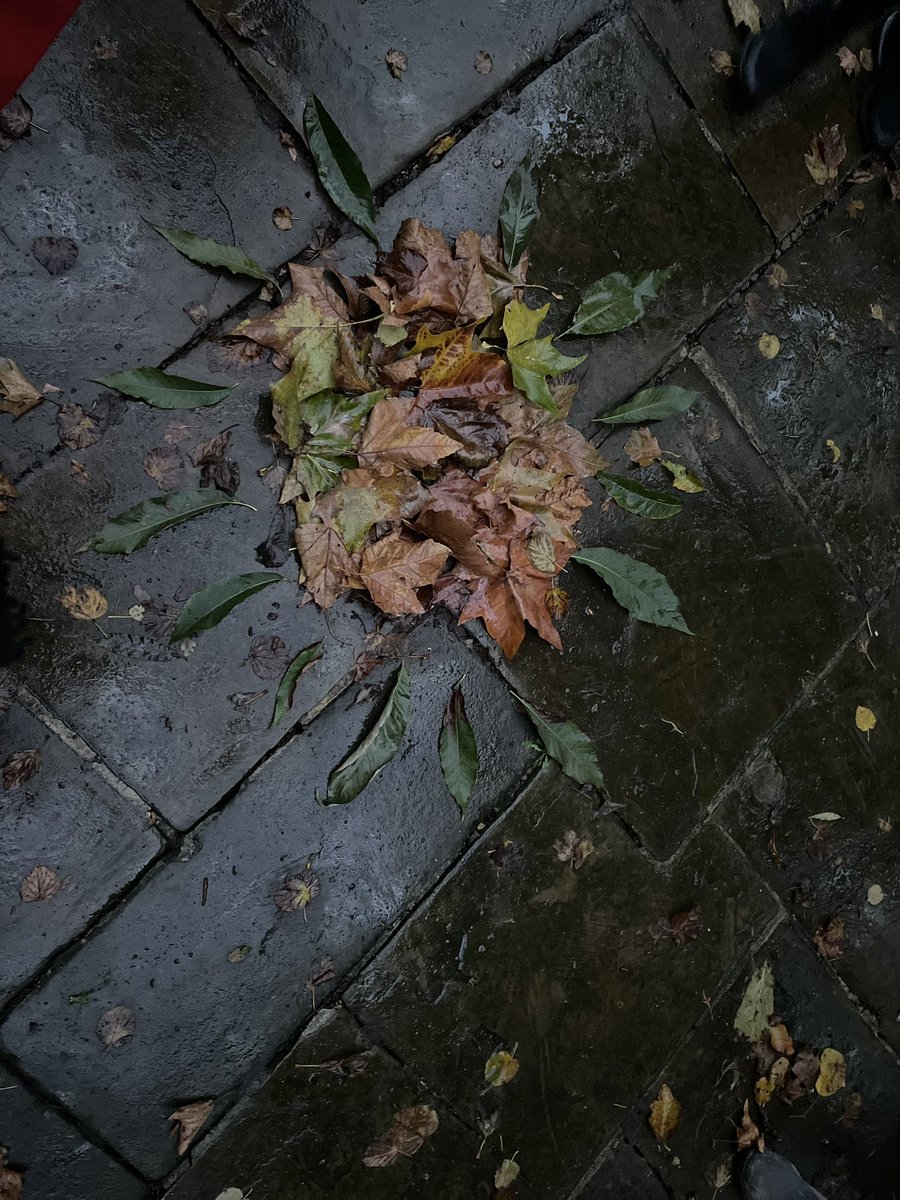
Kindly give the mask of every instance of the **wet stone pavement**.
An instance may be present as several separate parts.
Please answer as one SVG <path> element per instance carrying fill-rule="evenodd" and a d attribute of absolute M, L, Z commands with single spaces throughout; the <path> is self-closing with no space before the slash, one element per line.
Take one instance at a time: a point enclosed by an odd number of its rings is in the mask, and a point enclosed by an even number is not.
<path fill-rule="evenodd" d="M 828 1200 L 896 1200 L 900 1135 L 900 856 L 897 851 L 900 595 L 895 581 L 898 540 L 898 210 L 859 143 L 854 110 L 867 84 L 826 54 L 780 95 L 751 107 L 708 57 L 741 46 L 724 4 L 696 0 L 438 5 L 309 3 L 168 0 L 153 7 L 86 0 L 23 89 L 43 129 L 0 155 L 0 349 L 38 383 L 61 388 L 18 422 L 0 414 L 0 464 L 19 489 L 1 528 L 31 620 L 26 652 L 3 683 L 2 757 L 39 750 L 39 770 L 0 792 L 0 1145 L 24 1180 L 23 1200 L 323 1200 L 336 1196 L 511 1200 L 738 1198 L 735 1131 L 747 1098 L 769 1145 L 792 1159 Z M 508 173 L 531 151 L 544 188 L 529 277 L 561 294 L 559 332 L 584 286 L 611 270 L 678 264 L 672 285 L 639 325 L 569 351 L 587 354 L 572 420 L 625 475 L 624 434 L 594 422 L 650 381 L 692 388 L 702 397 L 687 414 L 656 427 L 665 450 L 705 482 L 674 521 L 644 521 L 608 504 L 594 484 L 580 537 L 654 562 L 678 593 L 693 637 L 629 620 L 591 573 L 568 571 L 562 655 L 531 636 L 508 663 L 477 626 L 458 627 L 443 612 L 386 621 L 365 600 L 345 599 L 325 614 L 301 601 L 271 478 L 270 365 L 236 362 L 220 338 L 241 316 L 267 307 L 243 281 L 197 267 L 160 245 L 147 219 L 237 243 L 271 271 L 297 256 L 329 221 L 340 235 L 329 260 L 350 272 L 371 266 L 371 244 L 341 223 L 315 179 L 298 131 L 306 93 L 321 94 L 382 191 L 381 243 L 411 214 L 445 231 L 492 230 Z M 179 488 L 199 484 L 189 449 L 227 426 L 246 507 L 215 510 L 124 558 L 78 552 L 107 516 L 152 493 L 142 460 L 163 444 L 182 448 Z M 755 1059 L 733 1021 L 752 973 L 770 963 L 776 1012 L 800 1049 L 842 1051 L 848 1080 L 838 1093 L 754 1106 Z M 413 718 L 400 752 L 351 806 L 321 805 L 329 771 L 370 727 L 403 660 L 411 675 Z M 141 363 L 236 386 L 219 406 L 174 414 L 121 400 L 90 380 Z M 200 638 L 171 647 L 164 623 L 197 586 L 260 566 L 285 577 Z M 606 775 L 608 797 L 578 787 L 542 760 L 511 690 L 588 733 Z M 440 775 L 436 733 L 450 689 L 460 679 L 481 751 L 480 781 L 462 821 Z M 276 636 L 290 655 L 323 640 L 284 724 L 269 728 L 278 678 L 259 671 L 254 646 Z M 374 1169 L 362 1157 L 399 1110 L 433 1107 L 439 1125 L 416 1154 Z M 817 188 L 802 162 L 813 132 L 836 122 L 848 141 L 838 187 Z M 29 254 L 33 238 L 51 231 L 79 242 L 76 267 L 53 278 Z M 66 585 L 100 587 L 116 620 L 70 621 L 56 600 Z M 58 442 L 56 403 L 87 408 L 102 437 L 77 452 Z M 313 870 L 322 888 L 305 912 L 279 912 L 271 899 L 285 878 Z M 213 1106 L 188 1154 L 178 1155 L 169 1114 L 198 1100 Z M 684 1106 L 679 1129 L 658 1143 L 647 1118 L 663 1082 Z M 96 1034 L 101 1016 L 120 1005 L 134 1013 L 133 1037 L 109 1047 Z M 40 865 L 62 885 L 47 900 L 24 901 L 22 883 Z M 520 1069 L 503 1087 L 484 1081 L 487 1059 L 510 1052 Z M 592 845 L 577 871 L 557 847 L 572 835 Z M 512 1190 L 497 1190 L 493 1175 L 511 1157 L 522 1170 Z M 280 203 L 293 208 L 293 229 L 277 231 L 269 214 Z M 436 163 L 424 155 L 449 130 L 458 142 Z M 400 79 L 384 66 L 391 48 L 409 56 Z M 864 23 L 846 34 L 853 49 L 872 44 Z M 115 58 L 93 52 L 100 37 L 119 43 Z M 295 134 L 296 162 L 278 140 L 283 130 Z M 764 334 L 780 339 L 776 357 L 760 352 Z M 130 619 L 139 602 L 157 624 Z M 689 911 L 690 937 L 672 936 Z M 661 467 L 639 477 L 659 489 Z"/>

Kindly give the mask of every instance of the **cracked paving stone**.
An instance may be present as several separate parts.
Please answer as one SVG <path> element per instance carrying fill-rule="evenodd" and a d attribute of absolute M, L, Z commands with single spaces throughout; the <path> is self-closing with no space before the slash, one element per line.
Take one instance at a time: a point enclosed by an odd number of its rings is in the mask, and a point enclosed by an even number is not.
<path fill-rule="evenodd" d="M 636 1200 L 666 1200 L 669 1195 L 647 1162 L 631 1147 L 624 1143 L 620 1143 L 603 1156 L 584 1188 L 576 1193 L 579 1200 L 621 1200 L 625 1197 L 632 1197 Z"/>
<path fill-rule="evenodd" d="M 900 763 L 895 733 L 900 655 L 900 593 L 895 589 L 885 607 L 871 615 L 872 637 L 865 628 L 810 698 L 781 727 L 766 748 L 757 755 L 717 815 L 782 898 L 810 946 L 818 928 L 832 917 L 844 919 L 843 955 L 830 964 L 876 1018 L 883 1037 L 900 1051 L 900 974 L 896 953 L 900 914 L 900 877 L 896 849 L 900 810 L 894 783 Z M 868 735 L 855 727 L 856 706 L 870 707 L 879 722 Z M 841 820 L 828 822 L 816 841 L 817 823 L 810 819 L 821 812 L 836 812 Z M 884 897 L 877 905 L 868 901 L 869 889 L 877 883 Z"/>
<path fill-rule="evenodd" d="M 172 646 L 167 631 L 128 619 L 104 620 L 101 625 L 71 619 L 57 601 L 67 584 L 96 586 L 109 599 L 109 612 L 122 618 L 136 602 L 135 586 L 151 596 L 153 604 L 178 607 L 197 588 L 241 573 L 264 571 L 254 549 L 266 540 L 278 511 L 277 496 L 259 472 L 273 467 L 266 402 L 259 401 L 275 371 L 268 367 L 241 377 L 220 368 L 206 372 L 213 382 L 238 383 L 228 398 L 213 407 L 185 411 L 162 411 L 131 399 L 123 404 L 121 423 L 108 429 L 99 443 L 80 452 L 91 477 L 86 486 L 71 478 L 68 459 L 57 459 L 27 479 L 5 528 L 6 545 L 19 556 L 13 586 L 30 608 L 29 644 L 18 672 L 47 705 L 96 749 L 113 770 L 180 830 L 189 827 L 223 797 L 351 667 L 373 618 L 358 602 L 343 599 L 326 615 L 311 604 L 302 606 L 293 553 L 281 568 L 286 583 L 273 585 L 242 603 L 216 627 Z M 146 451 L 165 444 L 165 434 L 174 422 L 188 429 L 179 444 L 185 463 L 180 489 L 197 489 L 201 472 L 190 464 L 189 455 L 197 443 L 230 426 L 233 435 L 227 455 L 241 466 L 238 499 L 254 507 L 222 507 L 162 533 L 129 556 L 76 552 L 107 520 L 145 498 L 163 494 L 142 468 Z M 255 636 L 279 636 L 292 655 L 324 638 L 323 657 L 302 676 L 289 719 L 269 729 L 279 679 L 257 678 L 247 657 Z M 180 365 L 190 375 L 192 366 L 207 361 L 207 345 L 200 345 Z M 259 699 L 240 705 L 239 700 L 266 691 Z"/>
<path fill-rule="evenodd" d="M 4 755 L 18 749 L 40 749 L 42 763 L 36 774 L 18 789 L 0 792 L 0 813 L 3 835 L 0 845 L 0 937 L 4 946 L 0 974 L 0 1000 L 6 1000 L 33 975 L 55 952 L 78 935 L 90 920 L 160 851 L 161 840 L 137 805 L 118 796 L 87 763 L 17 704 L 0 721 Z M 24 902 L 19 892 L 23 879 L 38 865 L 49 867 L 63 879 L 63 887 L 47 900 Z"/>
<path fill-rule="evenodd" d="M 274 755 L 221 811 L 197 829 L 178 857 L 153 870 L 133 897 L 36 992 L 13 1011 L 2 1032 L 3 1042 L 35 1079 L 71 1104 L 141 1172 L 158 1179 L 176 1164 L 165 1118 L 185 1095 L 216 1097 L 221 1111 L 250 1076 L 261 1071 L 312 1011 L 312 995 L 305 985 L 324 956 L 333 957 L 336 979 L 316 989 L 316 1002 L 321 1005 L 345 973 L 386 934 L 456 858 L 477 826 L 514 796 L 534 760 L 527 725 L 489 664 L 466 647 L 447 622 L 432 617 L 416 627 L 401 649 L 412 677 L 413 717 L 399 754 L 349 806 L 320 806 L 329 771 L 347 754 L 378 711 L 394 665 L 365 681 L 380 686 L 366 704 L 353 704 L 354 692 L 343 697 Z M 437 751 L 440 718 L 452 686 L 465 673 L 466 706 L 481 748 L 481 778 L 463 822 L 442 780 Z M 271 899 L 286 877 L 308 868 L 318 876 L 321 891 L 304 913 L 279 913 Z M 105 1053 L 94 1032 L 101 1013 L 121 1003 L 135 1011 L 136 1034 L 121 1050 Z M 92 991 L 89 1005 L 71 1006 L 68 996 Z M 228 961 L 229 952 L 247 945 L 251 952 L 239 962 Z M 119 1103 L 109 1106 L 111 1088 Z"/>
<path fill-rule="evenodd" d="M 702 340 L 733 392 L 740 413 L 745 414 L 765 455 L 783 467 L 800 492 L 838 560 L 847 569 L 861 595 L 871 601 L 893 577 L 900 540 L 900 516 L 898 512 L 900 453 L 896 431 L 900 410 L 897 374 L 900 357 L 900 288 L 893 265 L 900 254 L 900 240 L 894 203 L 885 196 L 883 181 L 853 189 L 832 212 L 778 261 L 788 274 L 786 286 L 774 290 L 761 278 L 753 290 L 761 311 L 751 316 L 744 303 L 720 316 Z M 756 344 L 764 331 L 779 337 L 782 349 L 774 359 L 763 358 Z M 865 220 L 849 219 L 848 204 L 863 199 Z"/>
<path fill-rule="evenodd" d="M 147 1186 L 86 1139 L 76 1128 L 42 1101 L 35 1099 L 21 1080 L 0 1066 L 0 1145 L 7 1148 L 8 1164 L 23 1175 L 23 1197 L 52 1200 L 147 1200 Z"/>
<path fill-rule="evenodd" d="M 677 1052 L 662 1074 L 683 1106 L 682 1122 L 665 1147 L 657 1145 L 647 1125 L 647 1114 L 656 1089 L 650 1089 L 626 1119 L 626 1134 L 659 1170 L 673 1200 L 712 1194 L 708 1173 L 722 1162 L 731 1167 L 734 1181 L 718 1192 L 722 1200 L 737 1200 L 741 1160 L 733 1158 L 744 1099 L 750 1098 L 751 1114 L 765 1134 L 766 1146 L 792 1161 L 805 1178 L 831 1200 L 893 1200 L 896 1184 L 896 1127 L 900 1096 L 900 1067 L 811 948 L 784 925 L 753 957 L 753 966 L 768 960 L 774 972 L 776 1013 L 787 1027 L 796 1048 L 837 1048 L 847 1059 L 847 1086 L 828 1099 L 814 1093 L 791 1103 L 778 1094 L 760 1111 L 752 1099 L 755 1078 L 750 1045 L 735 1032 L 733 1023 L 752 969 L 748 966 L 728 993 L 706 1013 L 685 1046 Z M 848 1126 L 842 1120 L 848 1099 L 856 1091 L 863 1097 L 859 1118 Z"/>
<path fill-rule="evenodd" d="M 254 1200 L 331 1200 L 335 1196 L 362 1197 L 372 1200 L 419 1200 L 424 1195 L 490 1200 L 492 1175 L 502 1159 L 495 1139 L 476 1161 L 480 1139 L 383 1050 L 368 1043 L 349 1014 L 339 1007 L 321 1010 L 262 1088 L 232 1112 L 217 1136 L 201 1147 L 192 1165 L 168 1195 L 174 1200 L 195 1200 L 199 1196 L 212 1198 L 228 1187 L 237 1187 Z M 420 1103 L 435 1108 L 440 1123 L 419 1152 L 385 1168 L 365 1168 L 361 1159 L 374 1139 L 389 1128 L 395 1112 Z M 351 1058 L 364 1069 L 347 1077 L 295 1065 Z M 273 1131 L 277 1131 L 277 1152 L 273 1153 Z"/>
<path fill-rule="evenodd" d="M 529 150 L 534 156 L 542 184 L 541 215 L 532 243 L 529 279 L 564 296 L 562 304 L 554 304 L 547 331 L 565 329 L 584 289 L 609 272 L 678 265 L 678 272 L 638 326 L 604 338 L 566 339 L 560 346 L 567 354 L 589 356 L 570 420 L 583 431 L 598 412 L 613 407 L 657 370 L 685 337 L 715 311 L 716 306 L 771 253 L 770 238 L 746 197 L 672 88 L 666 72 L 629 19 L 612 22 L 523 90 L 514 111 L 498 110 L 444 157 L 386 203 L 378 223 L 383 243 L 390 244 L 402 219 L 413 215 L 453 236 L 466 227 L 493 234 L 506 179 Z M 351 269 L 365 269 L 372 247 L 361 237 L 344 242 Z M 531 304 L 544 303 L 546 292 L 530 293 Z"/>
<path fill-rule="evenodd" d="M 592 739 L 613 800 L 624 805 L 621 815 L 652 853 L 663 859 L 671 854 L 705 813 L 722 785 L 815 671 L 821 669 L 862 614 L 847 596 L 847 586 L 821 545 L 697 369 L 689 363 L 668 377 L 668 382 L 698 391 L 702 398 L 686 415 L 653 424 L 664 451 L 702 478 L 707 491 L 693 496 L 675 492 L 663 467 L 636 470 L 621 450 L 629 428 L 611 434 L 600 446 L 615 472 L 685 500 L 684 508 L 671 520 L 648 521 L 605 502 L 606 492 L 593 481 L 587 489 L 593 501 L 579 525 L 582 546 L 609 546 L 662 570 L 677 597 L 693 637 L 633 620 L 613 599 L 608 587 L 590 569 L 571 562 L 562 580 L 571 600 L 568 614 L 560 623 L 563 655 L 529 635 L 516 658 L 499 664 L 516 691 L 549 714 L 575 721 Z"/>
<path fill-rule="evenodd" d="M 815 132 L 838 123 L 849 149 L 841 170 L 842 176 L 851 172 L 863 152 L 858 115 L 859 103 L 872 82 L 866 71 L 853 78 L 845 77 L 837 58 L 838 41 L 802 71 L 798 78 L 762 101 L 750 101 L 741 88 L 738 71 L 731 78 L 715 72 L 709 57 L 714 50 L 726 50 L 738 64 L 746 27 L 736 30 L 725 4 L 712 4 L 704 0 L 636 0 L 635 8 L 695 106 L 698 115 L 727 154 L 735 170 L 778 236 L 784 235 L 825 198 L 825 190 L 814 183 L 803 160 Z M 847 8 L 854 13 L 854 27 L 844 33 L 845 42 L 856 49 L 872 45 L 871 26 L 863 24 L 883 7 L 875 0 L 859 0 Z M 758 0 L 764 26 L 784 13 L 783 0 Z"/>
<path fill-rule="evenodd" d="M 352 987 L 345 1000 L 370 1037 L 390 1050 L 469 1123 L 496 1111 L 506 1151 L 516 1150 L 531 1197 L 556 1200 L 576 1185 L 621 1122 L 621 1106 L 631 1104 L 703 1013 L 706 1002 L 730 976 L 735 958 L 762 935 L 778 910 L 774 899 L 718 830 L 707 827 L 672 863 L 660 867 L 643 854 L 616 820 L 598 815 L 595 798 L 580 793 L 553 770 L 546 770 L 431 898 L 425 911 L 406 926 Z M 669 916 L 699 904 L 704 924 L 697 940 L 679 948 L 664 929 Z M 569 829 L 592 840 L 595 848 L 578 871 L 558 858 L 553 846 Z M 513 1080 L 499 1088 L 484 1082 L 485 1063 L 495 1051 L 513 1049 L 521 1067 Z"/>
<path fill-rule="evenodd" d="M 514 0 L 499 11 L 487 5 L 446 6 L 435 0 L 407 0 L 387 6 L 338 0 L 326 12 L 309 0 L 247 0 L 232 7 L 250 36 L 240 38 L 220 7 L 208 0 L 194 0 L 244 65 L 297 129 L 301 129 L 307 94 L 316 93 L 356 150 L 373 184 L 382 183 L 446 132 L 478 109 L 587 22 L 618 7 L 607 0 L 564 0 L 549 6 L 538 0 Z M 398 80 L 389 74 L 384 57 L 392 48 L 408 53 L 408 67 Z M 488 51 L 494 63 L 491 72 L 479 73 L 474 65 L 477 52 Z"/>
<path fill-rule="evenodd" d="M 48 382 L 62 389 L 58 402 L 73 401 L 89 408 L 100 389 L 90 380 L 125 368 L 157 365 L 196 333 L 182 306 L 201 302 L 213 319 L 261 284 L 193 264 L 164 242 L 146 222 L 184 228 L 225 243 L 235 243 L 269 270 L 299 251 L 328 214 L 328 204 L 306 165 L 292 163 L 279 143 L 280 115 L 246 86 L 201 20 L 180 0 L 158 0 L 150 22 L 141 0 L 86 0 L 21 89 L 34 109 L 34 120 L 46 129 L 0 155 L 0 271 L 9 301 L 2 348 L 39 387 Z M 56 404 L 48 400 L 18 421 L 0 415 L 4 470 L 15 476 L 54 449 Z M 80 248 L 76 265 L 62 276 L 52 278 L 31 254 L 32 240 L 51 231 L 74 239 Z M 272 207 L 290 201 L 296 219 L 291 233 L 280 233 L 271 222 Z M 118 41 L 117 58 L 97 62 L 91 48 L 102 34 Z"/>

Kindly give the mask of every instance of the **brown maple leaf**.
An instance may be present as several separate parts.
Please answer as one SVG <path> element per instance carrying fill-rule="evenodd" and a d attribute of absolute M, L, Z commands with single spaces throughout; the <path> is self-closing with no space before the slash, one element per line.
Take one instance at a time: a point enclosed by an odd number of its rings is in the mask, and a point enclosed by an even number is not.
<path fill-rule="evenodd" d="M 278 307 L 260 316 L 243 321 L 231 331 L 232 335 L 249 339 L 259 344 L 288 355 L 297 335 L 309 328 L 309 300 L 321 318 L 321 324 L 336 325 L 350 321 L 350 313 L 346 302 L 330 282 L 325 269 L 290 263 L 289 267 L 292 288 L 291 295 Z"/>
<path fill-rule="evenodd" d="M 405 219 L 395 238 L 392 249 L 381 264 L 381 271 L 396 287 L 395 313 L 401 316 L 414 314 L 425 322 L 432 316 L 456 324 L 478 323 L 492 315 L 493 309 L 486 276 L 480 260 L 480 237 L 470 230 L 459 234 L 452 251 L 441 232 L 427 227 L 419 219 Z"/>
<path fill-rule="evenodd" d="M 418 1151 L 426 1139 L 432 1135 L 438 1127 L 438 1116 L 434 1109 L 425 1105 L 418 1105 L 400 1111 L 395 1114 L 390 1129 L 374 1141 L 366 1150 L 363 1160 L 364 1165 L 368 1167 L 380 1167 L 389 1166 L 402 1156 L 410 1157 Z"/>
<path fill-rule="evenodd" d="M 440 574 L 450 553 L 448 547 L 432 540 L 418 542 L 405 538 L 400 532 L 394 532 L 363 549 L 360 576 L 375 604 L 384 611 L 393 615 L 420 614 L 424 609 L 416 594 L 416 589 L 433 584 Z"/>
<path fill-rule="evenodd" d="M 470 399 L 503 398 L 511 395 L 515 391 L 510 369 L 506 360 L 495 354 L 474 349 L 472 329 L 453 329 L 444 335 L 431 363 L 422 374 L 418 400 L 420 407 L 441 399 Z"/>
<path fill-rule="evenodd" d="M 176 488 L 181 480 L 184 467 L 183 458 L 177 446 L 169 444 L 153 448 L 145 455 L 143 464 L 144 472 L 157 483 L 160 488 L 167 491 Z"/>
<path fill-rule="evenodd" d="M 178 1138 L 176 1152 L 178 1156 L 185 1154 L 210 1115 L 214 1106 L 214 1099 L 193 1102 L 182 1106 L 170 1115 L 169 1120 L 176 1122 L 176 1126 L 173 1132 L 177 1132 Z"/>
<path fill-rule="evenodd" d="M 29 749 L 15 752 L 8 757 L 2 768 L 2 781 L 4 790 L 10 791 L 17 790 L 35 775 L 40 768 L 41 762 L 41 749 Z"/>
<path fill-rule="evenodd" d="M 391 474 L 395 466 L 415 470 L 433 466 L 456 451 L 459 445 L 455 440 L 432 429 L 410 423 L 414 402 L 398 397 L 381 399 L 370 412 L 359 450 L 360 463 L 371 467 L 383 474 Z"/>
<path fill-rule="evenodd" d="M 322 609 L 330 607 L 341 593 L 357 583 L 359 576 L 358 565 L 347 549 L 339 533 L 333 524 L 314 519 L 297 527 L 294 536 L 305 577 L 305 586 Z"/>
<path fill-rule="evenodd" d="M 843 941 L 845 934 L 844 920 L 838 917 L 834 917 L 819 926 L 814 937 L 814 943 L 821 957 L 832 960 L 842 957 L 843 953 Z"/>
<path fill-rule="evenodd" d="M 808 170 L 816 185 L 822 186 L 835 184 L 839 176 L 839 169 L 847 154 L 846 142 L 840 131 L 839 125 L 835 124 L 824 128 L 813 136 L 809 151 L 803 156 Z"/>
<path fill-rule="evenodd" d="M 624 450 L 633 463 L 642 467 L 647 467 L 661 458 L 661 449 L 656 438 L 646 426 L 632 430 L 624 445 Z"/>
<path fill-rule="evenodd" d="M 84 449 L 99 441 L 102 431 L 98 424 L 79 404 L 63 404 L 58 411 L 56 420 L 58 436 L 61 444 L 71 449 Z"/>

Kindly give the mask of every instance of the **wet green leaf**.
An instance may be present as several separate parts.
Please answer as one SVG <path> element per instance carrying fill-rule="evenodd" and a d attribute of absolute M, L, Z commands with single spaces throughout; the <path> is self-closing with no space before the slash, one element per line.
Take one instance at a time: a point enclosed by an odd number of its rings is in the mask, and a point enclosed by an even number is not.
<path fill-rule="evenodd" d="M 103 528 L 82 549 L 92 549 L 100 553 L 129 553 L 141 547 L 154 536 L 182 522 L 221 506 L 235 504 L 249 508 L 213 487 L 205 490 L 171 493 L 146 499 L 107 521 Z"/>
<path fill-rule="evenodd" d="M 572 555 L 573 560 L 590 567 L 609 585 L 616 600 L 636 618 L 641 621 L 690 633 L 679 608 L 679 602 L 663 574 L 650 565 L 608 548 L 598 547 L 579 550 Z"/>
<path fill-rule="evenodd" d="M 535 338 L 537 329 L 549 310 L 549 304 L 536 311 L 517 301 L 511 301 L 504 312 L 503 329 L 507 339 L 507 355 L 512 371 L 514 383 L 530 400 L 556 416 L 561 415 L 546 381 L 548 376 L 556 375 L 578 366 L 586 356 L 574 358 L 563 355 L 552 345 L 553 337 Z"/>
<path fill-rule="evenodd" d="M 271 282 L 281 290 L 275 279 L 256 262 L 237 247 L 223 244 L 210 239 L 205 239 L 190 231 L 168 227 L 161 227 L 151 223 L 152 228 L 167 240 L 172 246 L 189 259 L 199 264 L 226 269 L 233 274 L 247 276 Z"/>
<path fill-rule="evenodd" d="M 489 1057 L 485 1065 L 484 1076 L 485 1081 L 495 1087 L 500 1087 L 511 1081 L 517 1075 L 520 1065 L 519 1060 L 507 1051 L 497 1051 Z"/>
<path fill-rule="evenodd" d="M 769 1018 L 774 1014 L 774 982 L 772 970 L 766 961 L 753 975 L 746 989 L 734 1021 L 734 1029 L 754 1043 L 765 1033 L 769 1026 Z"/>
<path fill-rule="evenodd" d="M 376 326 L 375 337 L 386 347 L 391 347 L 407 339 L 408 332 L 405 326 L 392 324 L 388 323 L 386 318 L 382 318 L 377 327 Z"/>
<path fill-rule="evenodd" d="M 306 103 L 303 119 L 305 135 L 323 187 L 339 209 L 377 243 L 379 238 L 375 227 L 376 213 L 371 186 L 357 156 L 317 97 L 312 93 Z"/>
<path fill-rule="evenodd" d="M 366 394 L 350 396 L 332 391 L 321 391 L 309 397 L 296 410 L 298 419 L 297 440 L 300 450 L 295 459 L 293 471 L 303 484 L 308 499 L 313 500 L 320 494 L 331 490 L 339 481 L 342 468 L 355 466 L 357 462 L 353 449 L 355 436 L 359 431 L 366 416 L 378 401 L 387 394 L 384 389 Z"/>
<path fill-rule="evenodd" d="M 625 477 L 599 472 L 597 478 L 607 490 L 617 505 L 630 512 L 642 517 L 655 520 L 666 519 L 676 515 L 683 507 L 683 501 L 666 493 L 657 492 L 643 487 L 640 483 Z"/>
<path fill-rule="evenodd" d="M 539 183 L 533 172 L 529 154 L 509 177 L 500 205 L 499 218 L 505 263 L 510 270 L 515 268 L 531 239 L 534 228 L 540 215 L 539 200 Z"/>
<path fill-rule="evenodd" d="M 68 1004 L 79 1006 L 91 1003 L 92 990 L 81 993 L 73 994 L 68 997 Z"/>
<path fill-rule="evenodd" d="M 318 310 L 308 301 L 310 327 L 298 332 L 292 344 L 292 362 L 289 371 L 271 387 L 275 428 L 282 440 L 289 449 L 296 449 L 299 443 L 303 422 L 303 405 L 309 398 L 334 387 L 335 382 L 333 368 L 338 352 L 338 342 L 334 324 L 326 324 Z"/>
<path fill-rule="evenodd" d="M 154 368 L 139 368 L 99 378 L 96 382 L 130 396 L 140 399 L 157 408 L 170 409 L 189 409 L 216 404 L 228 396 L 234 385 L 221 386 L 172 375 Z"/>
<path fill-rule="evenodd" d="M 593 745 L 587 735 L 571 722 L 551 722 L 514 692 L 513 697 L 524 707 L 533 723 L 548 756 L 557 762 L 567 776 L 579 783 L 591 785 L 602 791 L 605 785 Z"/>
<path fill-rule="evenodd" d="M 680 491 L 693 494 L 705 492 L 705 487 L 698 477 L 683 465 L 667 460 L 663 460 L 662 465 L 673 475 L 673 486 Z"/>
<path fill-rule="evenodd" d="M 277 582 L 284 582 L 284 576 L 276 572 L 259 572 L 243 574 L 213 583 L 193 594 L 183 607 L 173 628 L 170 641 L 174 642 L 214 627 L 237 605 L 257 592 Z"/>
<path fill-rule="evenodd" d="M 620 272 L 611 273 L 590 287 L 584 295 L 568 333 L 574 335 L 595 335 L 617 331 L 633 324 L 644 316 L 648 302 L 656 298 L 661 288 L 675 270 L 675 266 L 666 268 L 628 274 Z"/>
<path fill-rule="evenodd" d="M 549 303 L 538 309 L 533 309 L 523 302 L 513 299 L 508 302 L 504 310 L 502 327 L 508 346 L 513 347 L 535 339 L 539 328 L 549 311 Z"/>
<path fill-rule="evenodd" d="M 308 666 L 321 657 L 324 642 L 321 641 L 302 650 L 293 660 L 286 669 L 277 689 L 274 711 L 270 727 L 274 727 L 284 719 L 290 709 L 298 680 Z"/>
<path fill-rule="evenodd" d="M 478 750 L 475 735 L 466 713 L 462 691 L 458 683 L 452 691 L 443 716 L 443 723 L 439 741 L 439 753 L 443 776 L 448 789 L 459 807 L 460 814 L 464 815 L 476 781 L 478 770 Z"/>
<path fill-rule="evenodd" d="M 643 389 L 623 405 L 596 420 L 608 424 L 635 423 L 662 419 L 685 412 L 693 403 L 701 398 L 701 393 L 671 385 Z"/>
<path fill-rule="evenodd" d="M 349 803 L 362 791 L 379 770 L 392 760 L 402 742 L 411 714 L 410 682 L 407 669 L 404 664 L 399 670 L 391 692 L 375 724 L 359 745 L 329 776 L 325 805 Z"/>

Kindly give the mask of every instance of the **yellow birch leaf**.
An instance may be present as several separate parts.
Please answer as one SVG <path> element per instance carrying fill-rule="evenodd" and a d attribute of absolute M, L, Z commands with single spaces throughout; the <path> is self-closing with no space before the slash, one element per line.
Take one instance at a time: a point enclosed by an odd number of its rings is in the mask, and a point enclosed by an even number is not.
<path fill-rule="evenodd" d="M 827 1048 L 822 1051 L 820 1058 L 820 1072 L 815 1084 L 816 1092 L 823 1097 L 828 1097 L 843 1089 L 846 1084 L 846 1061 L 844 1055 L 839 1051 L 832 1048 Z"/>

